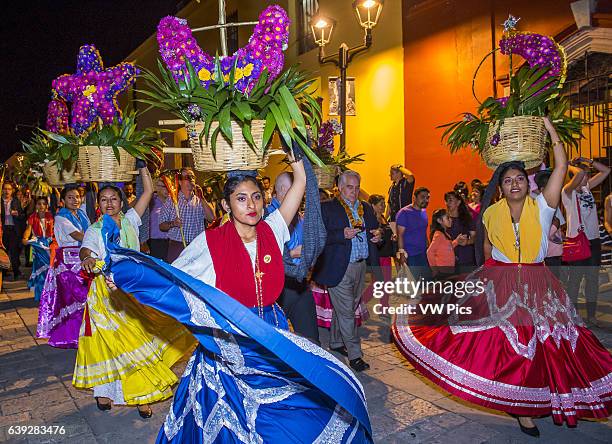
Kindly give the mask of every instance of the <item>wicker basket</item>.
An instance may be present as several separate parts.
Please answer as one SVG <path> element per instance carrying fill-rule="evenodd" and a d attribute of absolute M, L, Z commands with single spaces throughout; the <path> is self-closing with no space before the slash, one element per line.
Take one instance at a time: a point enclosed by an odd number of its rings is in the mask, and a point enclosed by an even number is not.
<path fill-rule="evenodd" d="M 328 189 L 333 188 L 335 184 L 335 180 L 337 173 L 337 168 L 333 166 L 330 166 L 326 169 L 313 165 L 313 171 L 316 177 L 318 182 L 319 188 Z"/>
<path fill-rule="evenodd" d="M 52 161 L 45 164 L 42 168 L 45 179 L 48 184 L 53 187 L 59 188 L 69 183 L 74 183 L 80 180 L 76 162 L 73 162 L 71 169 L 67 170 L 64 169 L 60 171 L 57 167 L 56 161 Z"/>
<path fill-rule="evenodd" d="M 531 116 L 518 116 L 505 119 L 503 122 L 499 131 L 500 140 L 497 146 L 493 146 L 488 142 L 482 154 L 483 159 L 489 168 L 494 169 L 502 163 L 515 160 L 524 161 L 526 170 L 532 168 L 539 166 L 542 162 L 546 152 L 545 144 L 547 139 L 547 132 L 542 118 Z M 498 123 L 496 122 L 491 125 L 488 133 L 487 140 L 490 141 L 496 133 L 498 129 Z"/>
<path fill-rule="evenodd" d="M 204 123 L 198 122 L 186 124 L 189 142 L 193 155 L 195 169 L 199 171 L 208 171 L 219 172 L 235 170 L 251 170 L 263 168 L 267 165 L 269 156 L 267 152 L 264 156 L 261 147 L 265 124 L 264 120 L 253 120 L 251 124 L 251 133 L 257 148 L 255 152 L 244 138 L 240 127 L 235 121 L 231 122 L 233 140 L 231 144 L 219 133 L 216 142 L 216 160 L 213 156 L 208 144 L 203 139 L 204 145 L 200 144 L 199 137 L 204 127 Z M 213 122 L 210 130 L 211 134 L 218 127 L 218 122 Z"/>
<path fill-rule="evenodd" d="M 119 161 L 117 161 L 112 146 L 83 146 L 79 148 L 78 164 L 81 180 L 85 182 L 127 182 L 132 181 L 135 168 L 136 159 L 130 155 L 123 149 L 119 147 Z"/>

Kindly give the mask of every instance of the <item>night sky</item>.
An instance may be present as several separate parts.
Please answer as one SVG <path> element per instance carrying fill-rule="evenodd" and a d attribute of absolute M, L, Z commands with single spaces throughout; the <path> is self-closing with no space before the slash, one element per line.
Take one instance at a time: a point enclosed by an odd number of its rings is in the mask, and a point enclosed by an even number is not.
<path fill-rule="evenodd" d="M 0 41 L 2 68 L 0 72 L 1 85 L 0 120 L 0 161 L 6 160 L 12 153 L 21 149 L 20 140 L 29 140 L 32 127 L 20 127 L 15 131 L 16 125 L 44 125 L 48 105 L 50 98 L 52 80 L 62 74 L 75 72 L 78 49 L 82 44 L 94 44 L 100 52 L 105 68 L 119 63 L 155 31 L 157 23 L 163 16 L 176 13 L 178 1 L 172 0 L 18 0 L 3 2 L 2 21 Z"/>

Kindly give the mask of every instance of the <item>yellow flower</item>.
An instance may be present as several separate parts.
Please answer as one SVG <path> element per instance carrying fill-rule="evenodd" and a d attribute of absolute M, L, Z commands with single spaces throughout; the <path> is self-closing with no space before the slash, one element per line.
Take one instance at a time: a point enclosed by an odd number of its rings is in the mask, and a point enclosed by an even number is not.
<path fill-rule="evenodd" d="M 243 78 L 244 76 L 243 69 L 239 68 L 236 68 L 234 76 L 234 81 L 236 82 Z"/>
<path fill-rule="evenodd" d="M 211 80 L 211 72 L 205 68 L 203 68 L 199 70 L 198 74 L 198 78 L 202 81 L 207 81 Z"/>
<path fill-rule="evenodd" d="M 225 82 L 229 82 L 229 74 L 225 74 L 224 73 L 223 78 Z"/>
<path fill-rule="evenodd" d="M 91 95 L 96 92 L 96 86 L 94 85 L 88 85 L 83 92 L 83 94 L 85 97 L 89 97 Z"/>
<path fill-rule="evenodd" d="M 251 75 L 254 68 L 254 66 L 252 63 L 248 63 L 243 69 L 244 76 L 247 77 Z"/>

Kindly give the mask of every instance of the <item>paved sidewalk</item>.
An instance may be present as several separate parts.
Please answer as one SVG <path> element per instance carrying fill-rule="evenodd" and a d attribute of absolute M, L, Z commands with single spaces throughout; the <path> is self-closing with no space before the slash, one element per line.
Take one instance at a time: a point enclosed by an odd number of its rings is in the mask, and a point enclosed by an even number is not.
<path fill-rule="evenodd" d="M 145 443 L 154 442 L 169 406 L 170 401 L 153 405 L 154 415 L 150 420 L 141 420 L 135 408 L 115 407 L 109 412 L 102 412 L 97 409 L 90 392 L 75 390 L 70 383 L 76 354 L 74 350 L 55 349 L 34 338 L 38 313 L 37 306 L 23 282 L 6 282 L 0 298 L 0 432 L 0 442 L 31 443 L 55 442 L 78 443 Z M 530 442 L 551 443 L 597 443 L 612 442 L 612 421 L 592 422 L 581 421 L 578 428 L 556 427 L 548 417 L 536 420 L 542 436 L 537 441 L 521 433 L 515 420 L 505 415 L 472 407 L 468 404 L 457 400 L 426 381 L 408 364 L 392 345 L 382 342 L 389 332 L 382 321 L 374 316 L 362 329 L 365 358 L 371 366 L 371 370 L 359 375 L 367 395 L 375 442 L 380 443 L 526 443 Z M 59 425 L 64 427 L 65 435 L 16 436 L 8 434 L 9 426 Z M 595 331 L 607 347 L 612 349 L 612 297 L 607 293 L 602 296 L 605 328 Z M 322 342 L 327 342 L 328 334 L 322 329 Z M 183 370 L 184 362 L 177 366 L 177 373 Z"/>

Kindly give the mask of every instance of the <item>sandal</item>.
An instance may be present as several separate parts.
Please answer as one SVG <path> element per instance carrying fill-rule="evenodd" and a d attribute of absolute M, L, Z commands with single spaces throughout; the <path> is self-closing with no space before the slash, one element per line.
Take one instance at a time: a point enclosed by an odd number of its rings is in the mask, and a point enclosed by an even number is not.
<path fill-rule="evenodd" d="M 96 400 L 97 408 L 102 411 L 106 411 L 111 410 L 112 406 L 111 402 L 109 398 L 104 398 L 108 400 L 108 403 L 100 403 L 100 397 L 96 397 L 95 400 Z"/>
<path fill-rule="evenodd" d="M 137 406 L 138 412 L 141 418 L 146 419 L 151 418 L 153 414 L 153 412 L 150 406 L 148 405 L 139 405 Z M 141 407 L 145 407 L 148 409 L 146 410 L 141 410 Z"/>

